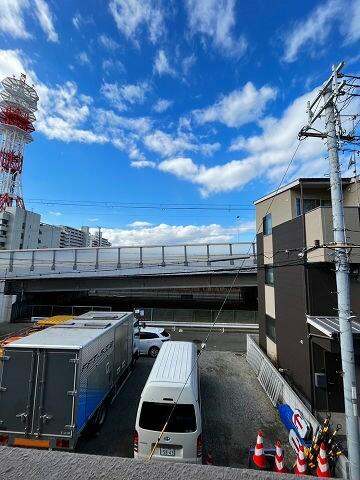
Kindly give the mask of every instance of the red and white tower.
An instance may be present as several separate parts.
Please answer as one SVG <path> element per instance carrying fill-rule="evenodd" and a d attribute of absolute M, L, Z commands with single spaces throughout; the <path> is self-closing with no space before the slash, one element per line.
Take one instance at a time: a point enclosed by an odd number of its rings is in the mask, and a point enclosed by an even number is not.
<path fill-rule="evenodd" d="M 34 113 L 37 109 L 37 103 L 39 98 L 34 88 L 26 83 L 26 76 L 22 73 L 19 79 L 12 77 L 7 77 L 1 82 L 2 90 L 0 93 L 0 131 L 1 135 L 0 152 L 0 212 L 11 206 L 16 206 L 20 208 L 24 208 L 24 203 L 22 195 L 21 175 L 23 165 L 24 145 L 33 141 L 31 134 L 35 129 L 32 123 L 36 120 Z"/>

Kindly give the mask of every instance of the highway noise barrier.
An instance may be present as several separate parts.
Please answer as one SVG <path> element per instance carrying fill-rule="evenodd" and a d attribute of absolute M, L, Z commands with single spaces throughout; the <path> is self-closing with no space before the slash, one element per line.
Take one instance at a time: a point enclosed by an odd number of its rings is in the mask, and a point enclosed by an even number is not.
<path fill-rule="evenodd" d="M 214 461 L 213 456 L 211 451 L 210 450 L 207 454 L 205 462 L 206 465 L 214 465 Z"/>
<path fill-rule="evenodd" d="M 317 458 L 318 464 L 316 472 L 317 476 L 318 477 L 327 478 L 331 478 L 331 476 L 327 457 L 325 445 L 324 443 L 321 443 L 319 453 Z"/>
<path fill-rule="evenodd" d="M 284 458 L 283 451 L 281 447 L 281 444 L 279 440 L 277 440 L 276 445 L 275 463 L 274 466 L 274 472 L 281 473 L 285 473 L 288 471 L 287 470 L 284 463 Z"/>
<path fill-rule="evenodd" d="M 265 457 L 263 445 L 263 435 L 261 431 L 259 431 L 257 437 L 256 445 L 254 451 L 253 457 L 252 458 L 253 462 L 257 468 L 261 469 L 265 469 L 267 465 L 266 457 Z"/>
<path fill-rule="evenodd" d="M 307 473 L 307 464 L 305 458 L 304 451 L 304 447 L 301 445 L 299 448 L 298 455 L 296 463 L 294 470 L 295 475 L 306 475 Z"/>

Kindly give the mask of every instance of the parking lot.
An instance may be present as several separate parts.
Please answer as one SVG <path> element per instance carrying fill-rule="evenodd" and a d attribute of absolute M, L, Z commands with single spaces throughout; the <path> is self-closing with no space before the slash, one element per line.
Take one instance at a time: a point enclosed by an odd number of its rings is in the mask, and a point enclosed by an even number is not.
<path fill-rule="evenodd" d="M 199 362 L 200 367 L 204 447 L 205 453 L 211 450 L 215 465 L 237 467 L 246 467 L 249 444 L 255 444 L 258 429 L 263 429 L 265 447 L 273 447 L 278 437 L 283 444 L 287 443 L 287 434 L 280 421 L 276 411 L 263 391 L 245 359 L 246 341 L 246 333 L 226 333 L 212 332 L 206 349 L 201 356 Z M 136 414 L 141 392 L 155 360 L 141 356 L 135 368 L 110 408 L 105 423 L 97 436 L 84 436 L 78 441 L 77 452 L 82 453 L 127 457 L 133 457 L 133 437 Z M 205 332 L 193 331 L 171 332 L 173 340 L 204 341 Z M 18 329 L 22 329 L 24 325 L 8 325 L 0 324 L 0 335 Z"/>
<path fill-rule="evenodd" d="M 285 444 L 287 435 L 273 407 L 260 386 L 255 376 L 246 362 L 244 355 L 232 352 L 204 351 L 200 361 L 204 448 L 205 452 L 211 451 L 216 465 L 239 467 L 247 467 L 248 448 L 250 443 L 255 444 L 258 429 L 263 429 L 265 446 L 273 446 L 278 438 Z M 113 404 L 100 434 L 94 437 L 84 437 L 80 440 L 77 448 L 77 452 L 127 457 L 133 457 L 133 434 L 138 403 L 142 390 L 154 360 L 143 356 L 138 362 L 137 366 Z"/>

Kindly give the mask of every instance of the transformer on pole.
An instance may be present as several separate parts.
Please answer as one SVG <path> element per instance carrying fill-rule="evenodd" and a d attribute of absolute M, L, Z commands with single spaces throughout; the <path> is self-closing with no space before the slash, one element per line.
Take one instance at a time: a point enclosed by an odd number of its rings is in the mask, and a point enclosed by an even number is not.
<path fill-rule="evenodd" d="M 0 93 L 0 131 L 1 135 L 0 148 L 0 211 L 4 211 L 8 207 L 14 206 L 25 209 L 22 193 L 21 176 L 23 164 L 24 148 L 25 144 L 32 142 L 32 138 L 31 133 L 35 130 L 33 123 L 36 119 L 34 113 L 37 109 L 37 103 L 39 98 L 34 88 L 26 83 L 26 76 L 22 73 L 19 79 L 12 77 L 7 77 L 1 82 L 2 90 Z"/>

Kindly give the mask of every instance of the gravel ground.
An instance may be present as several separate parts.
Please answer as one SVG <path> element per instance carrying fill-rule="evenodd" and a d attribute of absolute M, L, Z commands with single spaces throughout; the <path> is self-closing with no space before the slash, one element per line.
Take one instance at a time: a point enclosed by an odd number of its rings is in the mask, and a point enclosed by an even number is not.
<path fill-rule="evenodd" d="M 287 433 L 279 419 L 277 412 L 262 389 L 256 377 L 245 360 L 245 356 L 228 352 L 211 352 L 205 351 L 200 359 L 201 379 L 201 390 L 203 402 L 203 423 L 205 448 L 212 451 L 216 465 L 238 467 L 247 466 L 249 444 L 256 444 L 256 436 L 259 429 L 263 431 L 265 447 L 274 448 L 276 440 L 279 439 L 284 446 L 287 442 Z"/>

